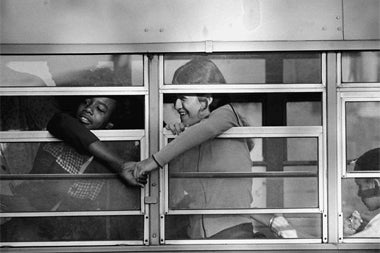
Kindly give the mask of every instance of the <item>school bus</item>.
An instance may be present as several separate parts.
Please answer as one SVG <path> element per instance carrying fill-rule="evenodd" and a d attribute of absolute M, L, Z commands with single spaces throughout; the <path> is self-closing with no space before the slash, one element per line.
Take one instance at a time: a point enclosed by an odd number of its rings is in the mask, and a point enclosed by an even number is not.
<path fill-rule="evenodd" d="M 380 0 L 374 0 L 138 0 L 17 0 L 1 0 L 0 5 L 0 71 L 1 231 L 0 244 L 2 252 L 286 252 L 378 252 L 380 248 L 379 228 L 371 235 L 355 236 L 355 232 L 366 229 L 367 223 L 379 220 L 380 207 L 379 184 L 372 198 L 378 202 L 378 208 L 368 208 L 358 195 L 358 180 L 380 179 L 380 167 L 357 172 L 355 163 L 363 153 L 380 147 Z M 85 97 L 116 97 L 127 104 L 121 112 L 128 116 L 117 128 L 92 130 L 99 140 L 127 161 L 140 161 L 152 156 L 177 137 L 164 126 L 181 121 L 174 104 L 178 95 L 189 96 L 199 94 L 226 95 L 247 124 L 235 126 L 217 136 L 218 140 L 249 140 L 253 145 L 248 154 L 252 164 L 247 172 L 238 171 L 239 160 L 224 171 L 200 171 L 189 167 L 193 160 L 180 166 L 170 163 L 150 173 L 145 187 L 133 187 L 126 184 L 112 171 L 86 170 L 69 171 L 77 165 L 76 156 L 69 152 L 55 153 L 65 148 L 64 141 L 47 130 L 47 124 L 55 113 L 74 110 L 74 105 Z M 193 59 L 211 60 L 225 77 L 224 83 L 173 83 L 176 70 Z M 238 237 L 235 230 L 223 238 L 213 237 L 222 223 L 233 223 L 237 217 L 249 217 L 254 237 Z M 244 207 L 220 203 L 196 205 L 201 199 L 205 203 L 221 192 L 228 192 L 218 202 L 241 198 L 244 193 L 251 199 Z M 48 166 L 46 170 L 38 170 L 46 160 L 36 159 L 42 151 L 49 152 L 65 171 L 60 173 Z M 353 220 L 353 211 L 360 216 L 361 227 L 351 233 L 346 231 L 345 223 Z M 200 220 L 199 235 L 189 236 L 190 220 Z M 234 191 L 233 187 L 248 182 L 249 192 Z M 273 218 L 286 222 L 280 230 L 274 228 Z M 271 222 L 260 222 L 260 217 L 272 217 Z M 210 191 L 204 190 L 219 183 Z"/>

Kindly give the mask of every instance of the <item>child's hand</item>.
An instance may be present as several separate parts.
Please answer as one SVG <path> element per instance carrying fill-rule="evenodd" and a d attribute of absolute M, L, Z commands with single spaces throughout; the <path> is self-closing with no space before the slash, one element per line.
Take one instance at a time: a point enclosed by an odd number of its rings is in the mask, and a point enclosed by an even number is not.
<path fill-rule="evenodd" d="M 123 180 L 130 185 L 144 187 L 144 186 L 147 182 L 147 175 L 136 178 L 134 176 L 134 171 L 136 167 L 137 162 L 125 162 L 123 165 L 122 171 L 120 175 Z"/>
<path fill-rule="evenodd" d="M 363 222 L 363 220 L 359 212 L 355 210 L 349 217 L 344 220 L 343 227 L 343 231 L 344 235 L 351 235 L 355 234 Z"/>
<path fill-rule="evenodd" d="M 280 216 L 274 216 L 271 220 L 270 224 L 270 228 L 273 233 L 275 233 L 278 237 L 285 238 L 298 238 L 297 232 L 289 223 L 284 217 Z"/>
<path fill-rule="evenodd" d="M 173 123 L 167 124 L 165 128 L 168 130 L 170 130 L 173 134 L 178 135 L 184 131 L 186 127 L 183 123 L 179 122 L 180 123 Z"/>
<path fill-rule="evenodd" d="M 137 179 L 141 178 L 146 177 L 148 173 L 152 170 L 154 169 L 150 167 L 152 166 L 149 166 L 151 157 L 147 159 L 143 160 L 137 163 L 136 164 L 136 165 L 133 172 L 135 178 Z"/>

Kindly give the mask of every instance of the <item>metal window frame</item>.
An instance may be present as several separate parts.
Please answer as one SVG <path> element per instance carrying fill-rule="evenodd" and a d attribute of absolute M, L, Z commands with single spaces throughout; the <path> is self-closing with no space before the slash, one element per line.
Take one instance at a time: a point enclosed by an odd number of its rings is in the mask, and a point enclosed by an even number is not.
<path fill-rule="evenodd" d="M 255 93 L 288 92 L 292 93 L 301 92 L 318 92 L 322 93 L 322 126 L 312 127 L 245 127 L 233 128 L 218 137 L 223 138 L 260 137 L 318 137 L 318 164 L 319 168 L 318 183 L 319 208 L 311 208 L 306 211 L 309 213 L 320 213 L 322 220 L 322 239 L 288 239 L 284 240 L 280 239 L 270 240 L 224 240 L 230 244 L 241 243 L 245 243 L 250 244 L 274 242 L 275 243 L 320 243 L 327 242 L 327 235 L 328 231 L 327 222 L 327 177 L 326 144 L 326 110 L 327 60 L 327 54 L 321 51 L 321 84 L 234 84 L 212 85 L 178 85 L 170 85 L 164 84 L 164 56 L 159 54 L 159 107 L 160 105 L 159 119 L 160 129 L 163 129 L 163 104 L 165 94 L 206 92 L 215 93 Z M 168 180 L 167 166 L 160 170 L 160 223 L 160 244 L 220 244 L 219 240 L 165 240 L 165 216 L 168 212 L 168 203 L 167 198 Z M 250 210 L 239 210 L 240 213 L 273 213 L 277 212 L 292 213 L 300 211 L 300 213 L 305 212 L 305 209 L 255 209 L 254 211 Z M 167 143 L 169 137 L 175 137 L 165 130 L 160 133 L 160 149 Z M 199 213 L 230 213 L 235 212 L 230 210 L 190 210 Z M 169 214 L 181 214 L 186 213 L 179 211 L 173 212 L 172 210 Z"/>
<path fill-rule="evenodd" d="M 236 93 L 259 92 L 257 91 L 266 92 L 301 92 L 305 91 L 309 92 L 316 91 L 324 91 L 326 87 L 326 53 L 321 52 L 321 83 L 308 83 L 286 84 L 267 84 L 257 83 L 249 84 L 245 83 L 243 84 L 239 83 L 219 84 L 207 84 L 207 86 L 203 84 L 165 84 L 164 81 L 164 58 L 162 54 L 160 57 L 160 69 L 161 69 L 159 78 L 160 82 L 159 88 L 162 93 L 190 93 L 200 89 L 203 92 L 210 92 L 216 93 L 220 92 L 231 93 Z"/>
<path fill-rule="evenodd" d="M 338 98 L 338 144 L 338 155 L 337 159 L 338 165 L 338 171 L 339 175 L 337 185 L 338 183 L 338 231 L 339 243 L 380 243 L 380 238 L 354 238 L 344 237 L 343 232 L 343 224 L 344 220 L 343 213 L 343 205 L 342 182 L 344 179 L 365 178 L 369 178 L 380 177 L 380 172 L 348 172 L 346 164 L 346 114 L 345 106 L 347 102 L 380 102 L 380 88 L 375 88 L 361 87 L 359 83 L 357 87 L 340 88 L 337 94 Z"/>
<path fill-rule="evenodd" d="M 339 215 L 337 211 L 341 208 L 340 200 L 341 192 L 340 184 L 341 178 L 341 165 L 337 166 L 340 155 L 341 143 L 338 139 L 340 132 L 341 117 L 338 113 L 339 103 L 335 103 L 340 100 L 338 95 L 341 90 L 347 91 L 350 87 L 339 87 L 340 66 L 339 55 L 342 51 L 363 50 L 380 50 L 379 41 L 357 40 L 355 41 L 294 41 L 290 42 L 284 41 L 240 42 L 212 42 L 213 52 L 223 53 L 236 52 L 285 51 L 319 51 L 326 55 L 326 63 L 323 69 L 324 73 L 322 77 L 326 84 L 327 93 L 317 87 L 316 92 L 323 92 L 323 125 L 324 139 L 326 148 L 323 153 L 328 176 L 325 186 L 325 198 L 328 217 L 324 215 L 323 220 L 329 225 L 325 227 L 328 238 L 324 238 L 323 243 L 313 243 L 295 244 L 286 240 L 278 240 L 273 243 L 263 240 L 253 247 L 245 242 L 236 242 L 242 245 L 220 243 L 208 245 L 189 245 L 185 246 L 169 245 L 157 245 L 153 239 L 157 239 L 150 229 L 157 227 L 156 222 L 150 227 L 147 221 L 144 231 L 144 237 L 151 240 L 143 244 L 150 246 L 143 246 L 123 247 L 124 241 L 120 242 L 112 241 L 112 245 L 107 242 L 99 242 L 98 246 L 94 246 L 93 242 L 68 242 L 63 244 L 56 242 L 50 248 L 44 243 L 30 243 L 26 245 L 10 245 L 18 248 L 8 250 L 12 253 L 17 251 L 40 252 L 42 245 L 47 250 L 54 251 L 61 250 L 78 252 L 78 250 L 93 251 L 120 251 L 120 247 L 114 248 L 115 244 L 119 244 L 125 251 L 181 251 L 206 250 L 217 251 L 256 250 L 261 251 L 274 250 L 278 251 L 285 250 L 331 250 L 335 251 L 342 250 L 378 250 L 378 243 L 368 243 L 368 240 L 355 239 L 352 243 L 348 239 L 343 242 L 338 238 L 338 230 L 340 230 L 338 223 Z M 145 54 L 152 54 L 152 58 L 162 60 L 160 55 L 162 52 L 171 53 L 196 52 L 204 53 L 206 47 L 204 42 L 185 43 L 122 44 L 40 44 L 0 44 L 0 50 L 2 55 L 13 54 L 78 54 L 119 53 L 133 53 L 144 54 L 144 60 L 148 61 Z M 146 71 L 144 67 L 144 83 L 149 84 L 145 91 L 136 91 L 133 95 L 151 96 L 151 82 L 163 83 L 162 71 L 158 71 L 157 76 L 147 74 L 153 70 Z M 155 121 L 162 128 L 162 110 L 160 109 L 158 115 L 151 115 L 149 110 L 150 100 L 145 99 L 146 114 L 145 121 Z M 155 152 L 157 143 L 162 143 L 162 134 L 158 134 L 159 140 L 148 138 L 149 130 L 146 134 L 147 148 Z M 49 95 L 50 90 L 37 90 L 28 88 L 28 94 L 34 94 Z M 57 90 L 53 94 L 61 95 L 65 94 L 70 95 L 70 90 Z M 7 94 L 22 95 L 23 91 L 11 91 Z M 278 92 L 275 88 L 269 90 L 266 85 L 263 92 Z M 150 98 L 154 102 L 159 99 L 162 104 L 162 98 L 160 94 L 158 98 Z M 103 92 L 94 92 L 94 94 L 108 94 L 108 89 Z M 327 195 L 327 188 L 337 195 L 333 194 Z M 152 173 L 150 181 L 154 178 L 156 184 L 157 178 Z M 147 214 L 146 219 L 151 219 L 152 214 Z M 257 89 L 248 89 L 249 92 L 255 92 Z M 6 89 L 0 87 L 1 93 Z M 144 127 L 148 130 L 149 123 Z M 237 91 L 231 87 L 231 92 Z M 146 230 L 150 237 L 145 235 Z M 55 248 L 61 246 L 66 248 Z"/>
<path fill-rule="evenodd" d="M 363 82 L 343 82 L 342 76 L 343 72 L 342 53 L 343 52 L 348 52 L 346 51 L 340 51 L 337 55 L 336 62 L 337 60 L 337 87 L 344 88 L 360 88 L 358 89 L 367 88 L 380 88 L 380 82 L 373 82 L 369 83 Z M 376 50 L 371 50 L 374 51 L 378 51 Z"/>
<path fill-rule="evenodd" d="M 161 189 L 160 201 L 164 207 L 161 216 L 161 233 L 160 242 L 166 244 L 219 244 L 220 240 L 165 240 L 165 216 L 179 214 L 257 214 L 280 213 L 305 214 L 305 213 L 316 214 L 321 214 L 322 224 L 322 232 L 321 239 L 290 239 L 283 240 L 279 239 L 257 240 L 224 240 L 225 242 L 233 244 L 238 243 L 244 243 L 253 244 L 267 242 L 286 243 L 321 243 L 326 236 L 325 229 L 327 224 L 324 218 L 326 213 L 324 195 L 325 174 L 325 170 L 322 152 L 323 152 L 323 135 L 322 126 L 314 127 L 235 127 L 218 136 L 218 138 L 246 138 L 281 137 L 287 138 L 292 137 L 308 137 L 317 138 L 318 146 L 318 172 L 317 176 L 318 180 L 318 208 L 275 208 L 219 209 L 195 210 L 170 210 L 168 206 L 168 168 L 167 164 L 163 169 L 160 169 L 160 175 L 162 188 Z M 168 139 L 176 137 L 168 131 L 163 131 L 164 139 L 163 145 L 167 145 Z"/>
<path fill-rule="evenodd" d="M 149 60 L 147 55 L 142 55 L 143 63 L 143 86 L 96 87 L 92 86 L 84 87 L 0 87 L 1 96 L 68 96 L 85 94 L 90 96 L 93 95 L 111 95 L 132 96 L 137 95 L 144 96 L 144 107 L 145 121 L 143 130 L 93 130 L 92 132 L 96 134 L 101 141 L 140 141 L 140 155 L 141 159 L 147 158 L 149 153 L 149 136 L 148 132 L 149 108 L 149 99 L 148 101 L 149 89 L 148 66 Z M 57 216 L 61 217 L 78 216 L 118 216 L 122 215 L 126 216 L 137 215 L 141 215 L 144 223 L 144 227 L 143 240 L 130 240 L 88 241 L 65 241 L 43 242 L 0 242 L 0 247 L 64 246 L 90 246 L 141 245 L 147 244 L 149 240 L 149 206 L 144 202 L 149 193 L 147 188 L 141 188 L 140 210 L 126 211 L 85 211 L 63 212 L 34 212 L 0 213 L 0 217 L 53 217 Z M 61 140 L 54 137 L 46 131 L 0 131 L 0 142 L 14 143 L 27 142 L 56 142 Z M 28 175 L 16 175 L 22 177 Z"/>

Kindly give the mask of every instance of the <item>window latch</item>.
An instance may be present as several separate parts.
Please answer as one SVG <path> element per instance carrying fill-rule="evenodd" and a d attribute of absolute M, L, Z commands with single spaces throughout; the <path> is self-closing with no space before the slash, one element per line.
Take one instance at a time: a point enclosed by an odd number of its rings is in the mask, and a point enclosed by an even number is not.
<path fill-rule="evenodd" d="M 153 196 L 147 196 L 145 197 L 144 198 L 144 203 L 147 204 L 157 204 L 157 198 Z"/>

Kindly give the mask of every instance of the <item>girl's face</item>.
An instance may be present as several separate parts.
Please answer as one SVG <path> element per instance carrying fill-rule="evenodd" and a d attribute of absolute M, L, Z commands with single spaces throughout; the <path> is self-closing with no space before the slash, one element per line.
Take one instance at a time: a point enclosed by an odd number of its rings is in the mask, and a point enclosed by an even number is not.
<path fill-rule="evenodd" d="M 111 116 L 116 107 L 116 102 L 114 99 L 105 97 L 93 97 L 91 98 L 87 98 L 79 105 L 76 116 L 80 122 L 88 129 L 103 129 L 112 128 L 112 123 L 109 122 Z"/>
<path fill-rule="evenodd" d="M 189 96 L 181 95 L 176 99 L 175 104 L 175 108 L 179 114 L 181 119 L 181 122 L 186 126 L 190 126 L 195 124 L 201 121 L 203 117 L 201 113 L 202 105 L 197 96 Z"/>

